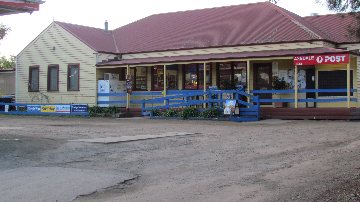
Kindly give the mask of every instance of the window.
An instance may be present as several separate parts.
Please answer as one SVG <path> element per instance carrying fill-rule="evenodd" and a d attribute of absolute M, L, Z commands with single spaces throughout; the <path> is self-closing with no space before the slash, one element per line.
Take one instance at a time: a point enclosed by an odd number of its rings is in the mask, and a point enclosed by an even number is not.
<path fill-rule="evenodd" d="M 346 89 L 347 87 L 347 71 L 345 70 L 337 70 L 335 71 L 319 71 L 318 74 L 318 88 L 321 89 Z M 345 92 L 328 92 L 330 93 L 324 92 L 326 93 L 318 93 L 319 96 L 345 96 L 348 94 Z M 350 87 L 352 90 L 353 86 L 353 72 L 351 69 L 350 74 Z"/>
<path fill-rule="evenodd" d="M 204 89 L 204 66 L 203 64 L 199 64 L 199 76 L 198 74 L 199 82 L 198 89 Z M 210 64 L 206 64 L 206 88 L 208 88 L 211 84 L 211 71 Z"/>
<path fill-rule="evenodd" d="M 184 65 L 183 73 L 184 77 L 184 84 L 183 88 L 188 90 L 199 89 L 203 89 L 204 87 L 204 65 L 202 64 L 187 64 L 189 65 Z M 207 86 L 211 85 L 211 69 L 209 64 L 207 64 L 206 67 L 206 86 L 209 87 Z"/>
<path fill-rule="evenodd" d="M 218 64 L 218 74 L 219 80 L 218 85 L 220 89 L 230 89 L 234 88 L 233 83 L 232 71 L 231 64 L 229 63 L 222 63 Z"/>
<path fill-rule="evenodd" d="M 233 62 L 229 63 L 218 63 L 217 65 L 218 79 L 217 77 L 218 83 L 218 87 L 221 89 L 233 89 L 241 87 L 246 88 L 247 86 L 247 66 L 246 62 Z"/>
<path fill-rule="evenodd" d="M 70 64 L 69 63 L 68 68 L 67 88 L 68 91 L 79 91 L 79 64 Z"/>
<path fill-rule="evenodd" d="M 184 65 L 184 89 L 188 90 L 197 89 L 198 89 L 198 69 L 197 64 L 186 64 L 188 65 Z"/>
<path fill-rule="evenodd" d="M 145 67 L 136 67 L 131 69 L 131 75 L 135 76 L 134 77 L 134 81 L 133 90 L 146 91 L 147 89 L 147 68 Z"/>
<path fill-rule="evenodd" d="M 38 92 L 39 90 L 39 66 L 30 66 L 29 69 L 29 76 L 28 91 L 31 92 Z"/>
<path fill-rule="evenodd" d="M 59 89 L 59 65 L 49 65 L 48 68 L 48 79 L 47 90 L 50 91 L 58 91 Z"/>
<path fill-rule="evenodd" d="M 178 65 L 170 65 L 166 67 L 167 79 L 167 89 L 172 90 L 177 90 L 178 88 Z"/>
<path fill-rule="evenodd" d="M 156 67 L 152 67 L 152 90 L 157 91 L 162 91 L 164 88 L 164 66 L 154 66 Z"/>
<path fill-rule="evenodd" d="M 244 88 L 244 90 L 247 86 L 247 66 L 246 62 L 235 62 L 237 63 L 233 63 L 234 73 L 234 83 L 236 88 L 240 87 L 240 86 Z"/>
<path fill-rule="evenodd" d="M 164 90 L 164 66 L 154 66 L 156 67 L 152 67 L 152 90 L 156 91 L 160 91 Z M 177 90 L 178 88 L 178 65 L 170 65 L 166 66 L 166 73 L 167 89 L 170 90 Z"/>

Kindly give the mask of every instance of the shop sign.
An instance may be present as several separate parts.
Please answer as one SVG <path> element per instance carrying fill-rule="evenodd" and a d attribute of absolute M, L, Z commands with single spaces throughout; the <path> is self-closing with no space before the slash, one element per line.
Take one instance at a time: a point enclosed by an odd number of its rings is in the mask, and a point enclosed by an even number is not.
<path fill-rule="evenodd" d="M 39 105 L 27 105 L 27 112 L 41 112 L 41 106 Z"/>
<path fill-rule="evenodd" d="M 349 54 L 328 54 L 326 55 L 316 55 L 298 56 L 294 56 L 294 65 L 311 65 L 330 64 L 348 64 L 350 60 L 350 58 Z"/>
<path fill-rule="evenodd" d="M 70 105 L 56 105 L 56 112 L 59 113 L 70 113 L 70 107 L 71 109 Z"/>
<path fill-rule="evenodd" d="M 56 111 L 56 106 L 54 105 L 45 105 L 41 106 L 41 112 L 48 113 L 55 113 Z"/>
<path fill-rule="evenodd" d="M 72 105 L 71 108 L 71 112 L 78 112 L 76 113 L 81 112 L 88 112 L 88 106 L 86 105 Z"/>

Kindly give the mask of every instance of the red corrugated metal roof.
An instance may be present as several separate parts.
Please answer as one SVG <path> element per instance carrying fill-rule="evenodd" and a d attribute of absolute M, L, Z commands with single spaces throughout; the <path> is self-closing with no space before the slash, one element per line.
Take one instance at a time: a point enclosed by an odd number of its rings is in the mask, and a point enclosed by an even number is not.
<path fill-rule="evenodd" d="M 116 47 L 116 44 L 114 40 L 112 31 L 104 31 L 106 30 L 96 28 L 78 25 L 68 23 L 58 22 L 54 22 L 59 25 L 72 34 L 80 40 L 89 46 L 89 47 L 98 52 L 102 52 L 117 53 L 118 51 Z"/>
<path fill-rule="evenodd" d="M 316 54 L 339 53 L 347 53 L 348 51 L 340 49 L 328 48 L 313 48 L 311 49 L 296 49 L 288 50 L 266 51 L 249 52 L 231 53 L 208 54 L 198 55 L 177 56 L 167 57 L 141 58 L 107 62 L 107 63 L 98 64 L 97 67 L 108 66 L 133 65 L 149 64 L 166 63 L 189 62 L 194 61 L 194 62 L 198 61 L 199 62 L 223 59 L 238 59 L 255 58 L 278 57 L 300 55 Z"/>
<path fill-rule="evenodd" d="M 244 45 L 261 44 L 302 41 L 325 40 L 340 42 L 346 41 L 342 35 L 346 32 L 346 26 L 353 21 L 346 21 L 340 22 L 340 19 L 332 20 L 333 16 L 324 16 L 303 18 L 271 3 L 267 2 L 257 3 L 233 6 L 168 13 L 153 15 L 111 31 L 106 32 L 100 29 L 70 24 L 66 23 L 56 22 L 75 36 L 98 52 L 121 53 L 134 53 L 173 50 Z M 337 27 L 338 22 L 341 26 Z"/>
<path fill-rule="evenodd" d="M 331 15 L 312 16 L 304 17 L 305 20 L 309 22 L 314 26 L 321 30 L 329 36 L 330 40 L 331 40 L 337 43 L 344 43 L 359 42 L 359 38 L 358 40 L 355 35 L 349 35 L 349 34 L 348 30 L 349 26 L 355 26 L 359 25 L 354 15 L 346 14 L 329 14 Z"/>
<path fill-rule="evenodd" d="M 300 17 L 281 8 L 269 2 L 205 9 L 153 15 L 138 21 L 114 30 L 114 35 L 121 53 L 142 52 L 147 52 L 165 50 L 190 49 L 194 48 L 215 47 L 254 44 L 302 41 L 324 39 L 324 34 L 305 25 L 304 22 L 309 24 Z"/>

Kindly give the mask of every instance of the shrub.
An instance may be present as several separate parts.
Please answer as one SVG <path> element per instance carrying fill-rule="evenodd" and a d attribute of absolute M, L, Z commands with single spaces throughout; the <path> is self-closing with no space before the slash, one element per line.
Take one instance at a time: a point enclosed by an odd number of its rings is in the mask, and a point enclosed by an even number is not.
<path fill-rule="evenodd" d="M 194 107 L 187 107 L 189 108 L 185 108 L 182 113 L 181 117 L 184 119 L 189 119 L 191 117 L 198 117 L 200 114 L 199 110 Z"/>
<path fill-rule="evenodd" d="M 120 112 L 120 109 L 117 107 L 113 106 L 109 107 L 105 107 L 93 106 L 94 107 L 89 107 L 89 115 L 92 117 L 109 117 L 115 115 L 115 114 Z"/>
<path fill-rule="evenodd" d="M 179 112 L 179 110 L 169 109 L 170 110 L 166 110 L 163 114 L 163 116 L 168 117 L 178 117 L 179 115 L 180 110 Z"/>
<path fill-rule="evenodd" d="M 152 111 L 151 109 L 152 116 L 162 116 L 162 114 L 160 110 L 158 109 L 153 109 Z"/>
<path fill-rule="evenodd" d="M 222 113 L 221 109 L 220 109 L 216 107 L 208 109 L 207 109 L 201 112 L 200 116 L 204 118 L 217 118 L 221 116 L 222 114 Z"/>

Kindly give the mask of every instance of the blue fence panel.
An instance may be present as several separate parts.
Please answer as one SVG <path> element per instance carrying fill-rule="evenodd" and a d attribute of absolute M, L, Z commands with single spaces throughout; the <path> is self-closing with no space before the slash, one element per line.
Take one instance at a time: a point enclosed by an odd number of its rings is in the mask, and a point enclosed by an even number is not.
<path fill-rule="evenodd" d="M 332 98 L 327 98 L 307 99 L 298 99 L 298 102 L 319 102 L 325 103 L 346 102 L 348 98 L 340 97 L 336 97 Z M 346 93 L 348 89 L 299 89 L 298 92 L 299 94 L 302 93 Z M 288 90 L 253 90 L 252 93 L 259 94 L 294 94 L 296 90 L 290 89 Z M 261 104 L 262 103 L 271 103 L 282 102 L 293 103 L 295 102 L 295 98 L 287 98 L 285 99 L 260 99 Z M 351 98 L 350 101 L 355 102 L 357 102 L 357 98 Z M 351 93 L 357 92 L 357 89 L 350 89 Z"/>
<path fill-rule="evenodd" d="M 260 101 L 258 97 L 239 90 L 210 90 L 206 91 L 185 91 L 187 92 L 180 91 L 176 91 L 170 93 L 176 95 L 169 95 L 165 97 L 143 100 L 142 105 L 142 114 L 152 116 L 152 110 L 163 109 L 188 107 L 189 106 L 201 106 L 205 104 L 210 107 L 215 105 L 221 109 L 222 109 L 227 99 L 223 99 L 225 94 L 231 94 L 231 99 L 236 100 L 239 105 L 247 107 L 248 108 L 240 108 L 241 118 L 230 119 L 236 121 L 255 120 L 259 120 L 260 114 Z M 149 107 L 148 104 L 159 103 L 159 102 L 163 105 L 153 106 Z M 251 102 L 244 101 L 246 96 L 246 100 L 251 100 Z"/>

